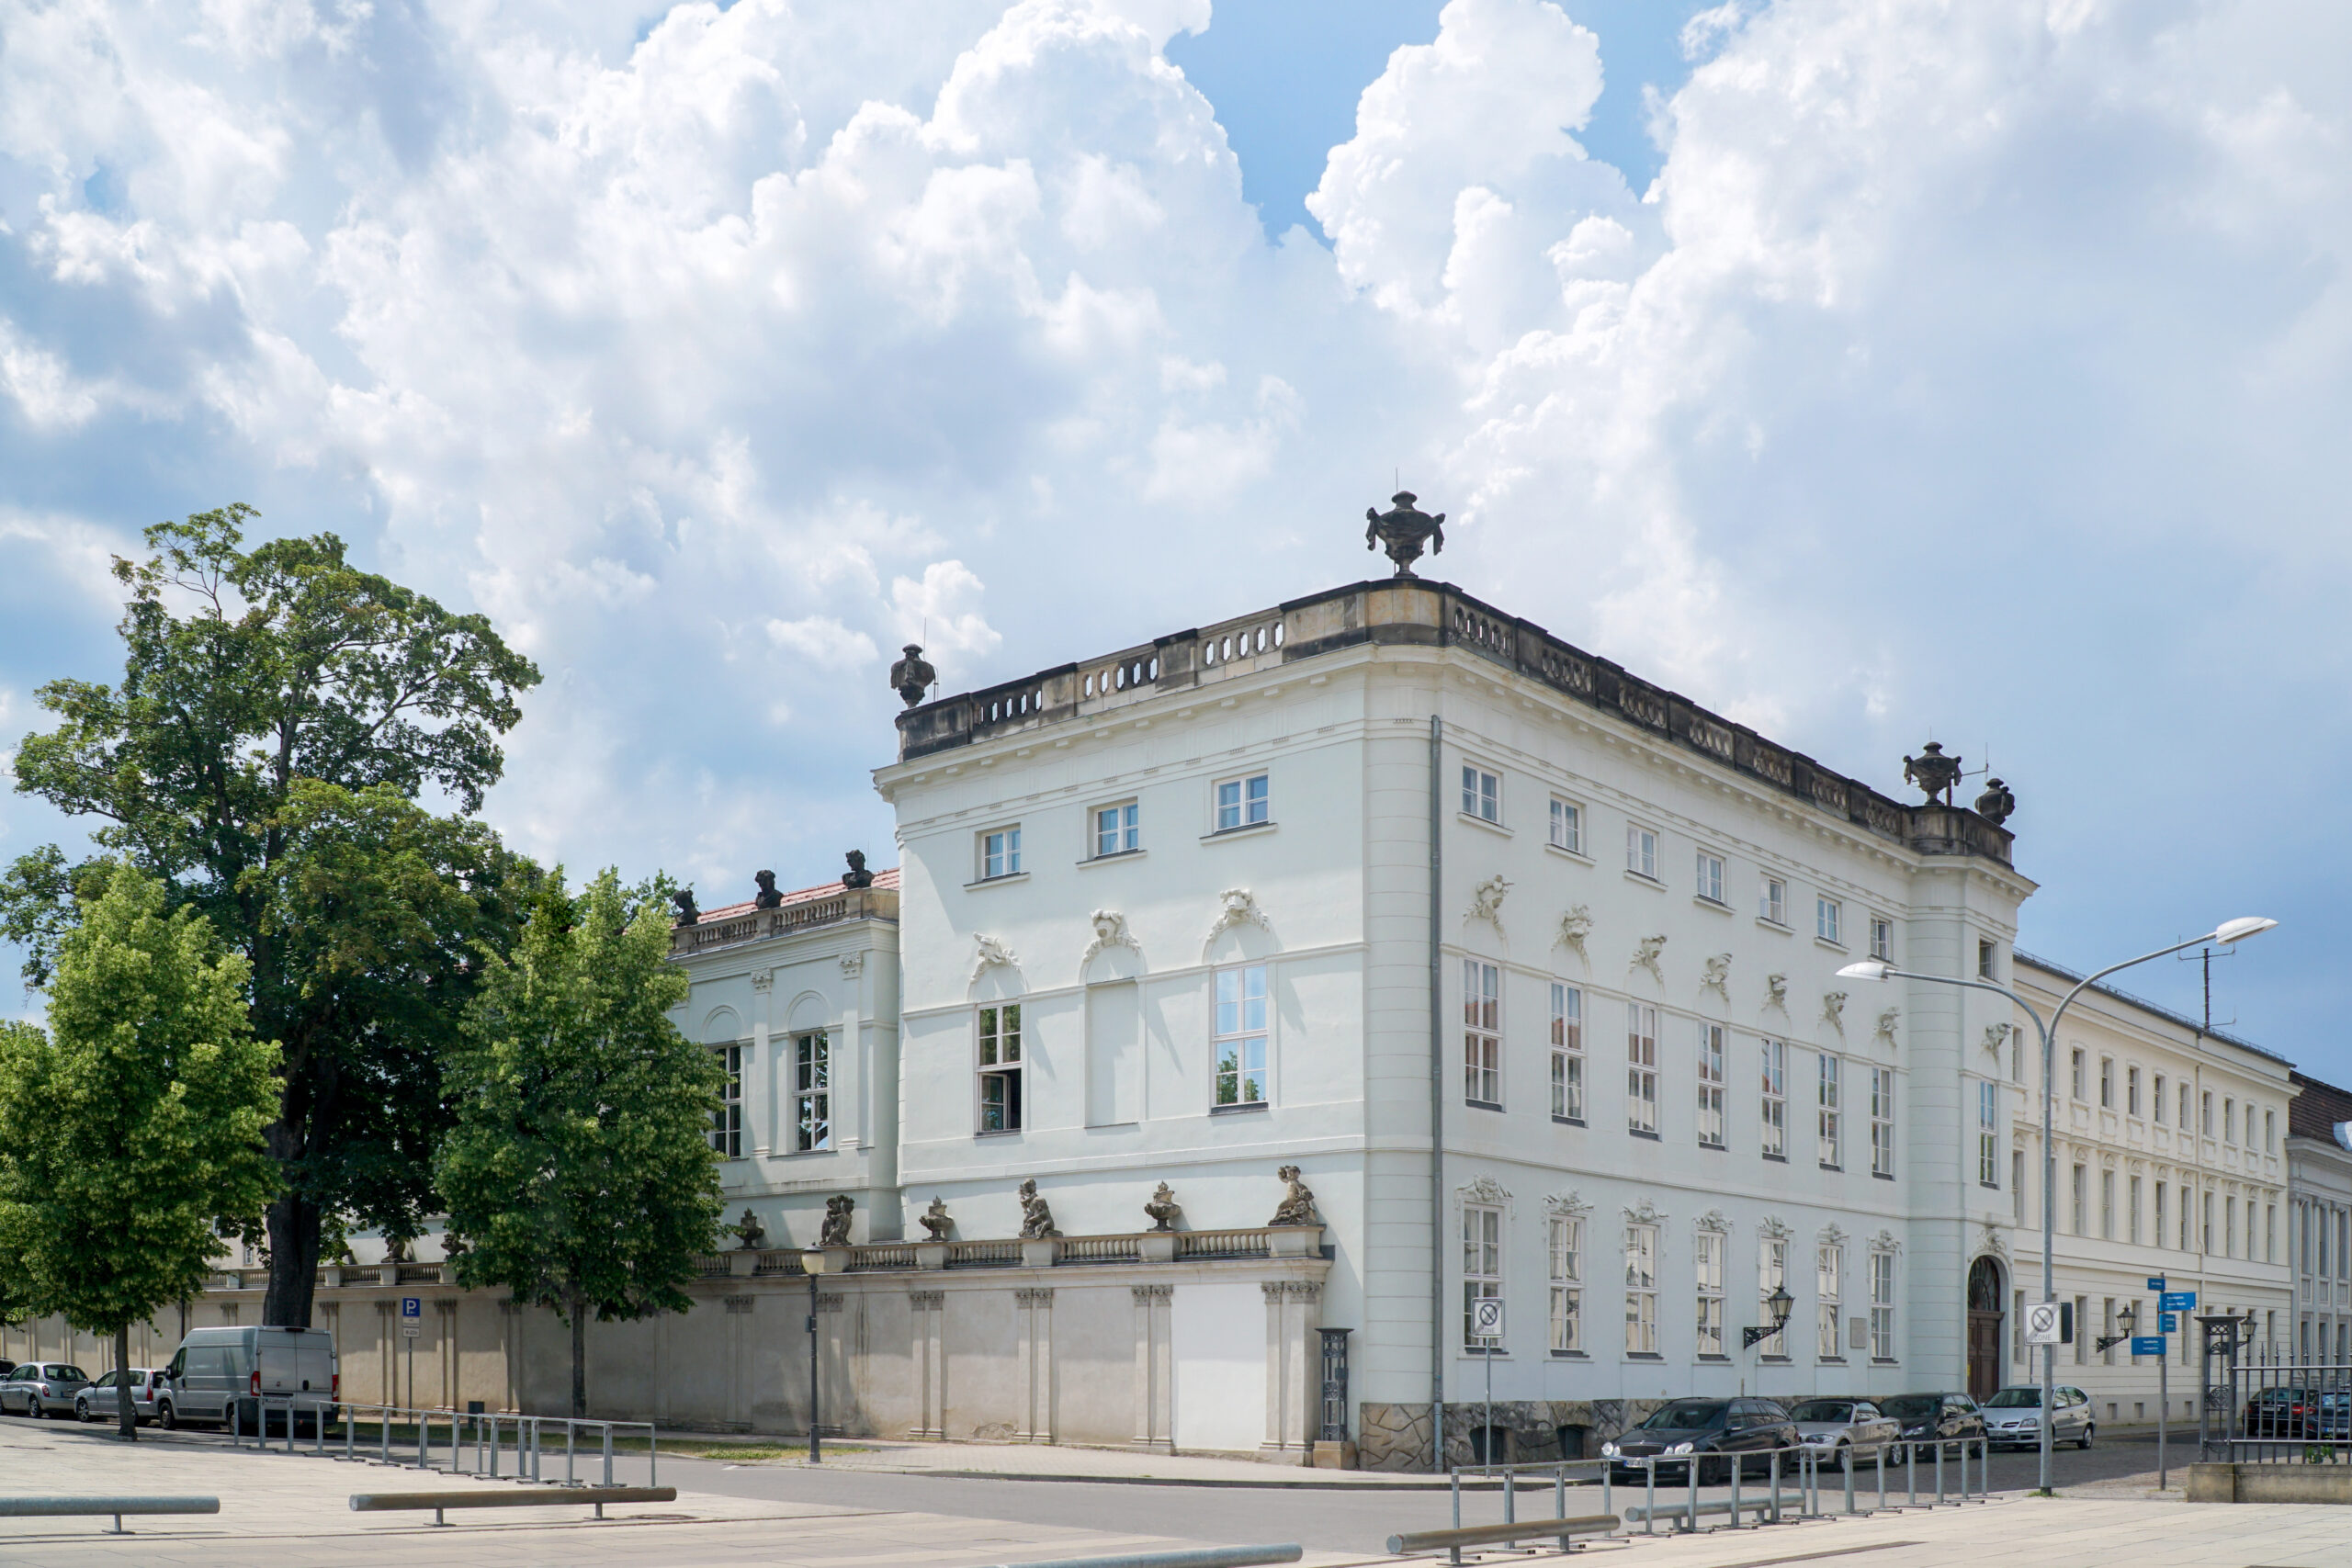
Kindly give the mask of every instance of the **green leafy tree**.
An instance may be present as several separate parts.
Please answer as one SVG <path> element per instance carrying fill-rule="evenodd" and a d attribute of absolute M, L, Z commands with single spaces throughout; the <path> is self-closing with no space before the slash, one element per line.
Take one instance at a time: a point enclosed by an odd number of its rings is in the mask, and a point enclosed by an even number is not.
<path fill-rule="evenodd" d="M 135 1441 L 135 1410 L 126 1385 L 131 1325 L 200 1290 L 223 1234 L 254 1230 L 278 1179 L 262 1135 L 277 1105 L 276 1046 L 254 1039 L 246 1017 L 246 961 L 222 950 L 209 923 L 191 907 L 170 910 L 162 885 L 124 865 L 85 879 L 96 890 L 57 947 L 49 994 L 50 1033 L 22 1023 L 0 1032 L 0 1228 L 28 1304 L 115 1338 L 119 1432 Z"/>
<path fill-rule="evenodd" d="M 571 1329 L 572 1414 L 585 1415 L 584 1333 L 590 1313 L 602 1322 L 686 1309 L 696 1258 L 718 1247 L 721 1195 L 708 1134 L 723 1087 L 723 1070 L 709 1052 L 684 1040 L 666 1013 L 687 995 L 687 978 L 669 959 L 670 925 L 653 887 L 631 899 L 609 870 L 574 897 L 564 890 L 559 872 L 541 887 L 512 957 L 485 951 L 486 976 L 460 1045 L 446 1057 L 445 1082 L 458 1116 L 435 1167 L 462 1285 L 500 1288 L 560 1314 Z"/>
<path fill-rule="evenodd" d="M 283 1178 L 266 1216 L 271 1273 L 262 1321 L 307 1326 L 325 1216 L 414 1234 L 430 1206 L 429 1152 L 448 1117 L 439 1096 L 438 1052 L 456 1035 L 479 973 L 478 948 L 499 945 L 519 919 L 507 886 L 529 872 L 469 817 L 503 767 L 499 738 L 519 719 L 517 698 L 539 675 L 477 615 L 463 615 L 345 561 L 343 541 L 326 534 L 241 546 L 251 509 L 235 506 L 147 530 L 150 558 L 114 565 L 130 595 L 119 628 L 127 657 L 119 686 L 61 679 L 38 693 L 58 728 L 26 738 L 14 762 L 18 789 L 102 823 L 92 837 L 163 884 L 169 905 L 198 909 L 249 964 L 247 1012 L 254 1035 L 281 1045 L 278 1100 L 266 1139 Z M 18 859 L 0 881 L 0 933 L 27 944 L 27 980 L 40 986 L 57 961 L 83 873 L 52 845 Z M 437 818 L 415 803 L 429 793 L 457 806 L 459 817 Z"/>

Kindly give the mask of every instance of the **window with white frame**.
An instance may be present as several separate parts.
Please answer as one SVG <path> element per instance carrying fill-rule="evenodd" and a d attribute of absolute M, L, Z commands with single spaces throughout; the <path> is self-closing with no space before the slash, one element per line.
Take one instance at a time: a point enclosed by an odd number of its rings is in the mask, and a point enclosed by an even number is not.
<path fill-rule="evenodd" d="M 2071 1098 L 2078 1101 L 2086 1100 L 2086 1062 L 2085 1051 L 2078 1046 L 2071 1049 L 2070 1063 L 2070 1085 Z"/>
<path fill-rule="evenodd" d="M 1222 832 L 1266 823 L 1270 820 L 1270 779 L 1267 773 L 1258 773 L 1240 778 L 1221 781 L 1215 785 L 1215 830 Z"/>
<path fill-rule="evenodd" d="M 1977 970 L 1979 978 L 1991 979 L 1995 978 L 1996 943 L 1990 940 L 1979 939 L 1977 945 Z"/>
<path fill-rule="evenodd" d="M 1821 941 L 1842 944 L 1842 907 L 1838 900 L 1816 896 L 1816 935 Z"/>
<path fill-rule="evenodd" d="M 1216 975 L 1216 1033 L 1214 1045 L 1216 1072 L 1216 1103 L 1220 1106 L 1263 1104 L 1269 1100 L 1267 970 L 1262 964 L 1219 970 Z"/>
<path fill-rule="evenodd" d="M 1657 880 L 1658 837 L 1655 830 L 1636 823 L 1628 822 L 1626 833 L 1626 870 L 1651 880 Z"/>
<path fill-rule="evenodd" d="M 1576 853 L 1583 853 L 1582 816 L 1581 808 L 1577 804 L 1555 796 L 1550 803 L 1549 841 L 1553 846 Z"/>
<path fill-rule="evenodd" d="M 2222 1135 L 2224 1143 L 2233 1145 L 2237 1143 L 2235 1122 L 2234 1100 L 2225 1097 L 2223 1103 Z"/>
<path fill-rule="evenodd" d="M 1770 923 L 1786 927 L 1789 923 L 1786 883 L 1782 879 L 1767 875 L 1761 878 L 1759 892 L 1759 917 Z"/>
<path fill-rule="evenodd" d="M 1892 945 L 1893 921 L 1887 918 L 1873 916 L 1871 920 L 1870 955 L 1874 959 L 1891 963 L 1893 959 Z"/>
<path fill-rule="evenodd" d="M 1549 1339 L 1552 1351 L 1564 1353 L 1581 1353 L 1581 1294 L 1582 1217 L 1574 1215 L 1555 1215 L 1549 1221 Z"/>
<path fill-rule="evenodd" d="M 986 880 L 1018 874 L 1022 872 L 1021 829 L 1017 825 L 986 832 L 980 835 L 980 880 Z"/>
<path fill-rule="evenodd" d="M 2087 1166 L 2077 1163 L 2072 1166 L 2071 1212 L 2072 1234 L 2087 1236 Z"/>
<path fill-rule="evenodd" d="M 1720 1025 L 1702 1022 L 1699 1026 L 1698 1045 L 1697 1136 L 1702 1146 L 1722 1148 L 1725 1143 L 1724 1085 L 1725 1064 L 1724 1059 L 1725 1031 Z"/>
<path fill-rule="evenodd" d="M 714 1048 L 714 1054 L 723 1067 L 724 1078 L 719 1105 L 714 1110 L 708 1139 L 712 1148 L 727 1160 L 742 1157 L 742 1046 L 731 1044 Z"/>
<path fill-rule="evenodd" d="M 2132 1174 L 2128 1179 L 2128 1195 L 2126 1208 L 2126 1230 L 2128 1242 L 2136 1246 L 2142 1242 L 2142 1202 L 2143 1189 L 2143 1178 L 2138 1174 Z"/>
<path fill-rule="evenodd" d="M 796 1149 L 799 1152 L 817 1152 L 833 1148 L 830 1110 L 830 1042 L 828 1032 L 818 1031 L 795 1035 L 793 1042 L 793 1083 Z"/>
<path fill-rule="evenodd" d="M 2191 1104 L 2191 1089 L 2188 1082 L 2183 1080 L 2178 1087 L 2177 1125 L 2183 1131 L 2189 1131 L 2191 1124 L 2190 1108 Z"/>
<path fill-rule="evenodd" d="M 1893 1068 L 1874 1067 L 1871 1068 L 1871 1168 L 1873 1176 L 1892 1178 L 1895 1172 L 1895 1076 Z"/>
<path fill-rule="evenodd" d="M 1139 806 L 1134 801 L 1095 808 L 1093 815 L 1093 855 L 1098 858 L 1133 852 L 1140 849 Z"/>
<path fill-rule="evenodd" d="M 1628 1120 L 1630 1132 L 1655 1134 L 1657 1129 L 1657 1008 L 1637 1002 L 1628 1004 Z"/>
<path fill-rule="evenodd" d="M 1776 1321 L 1771 1301 L 1772 1294 L 1786 1286 L 1789 1244 L 1785 1236 L 1764 1235 L 1759 1239 L 1758 1260 L 1758 1325 L 1769 1326 Z M 1758 1342 L 1759 1354 L 1768 1360 L 1787 1359 L 1786 1332 L 1782 1327 Z"/>
<path fill-rule="evenodd" d="M 2200 1193 L 2199 1250 L 2211 1255 L 2214 1248 L 2214 1192 L 2207 1189 Z"/>
<path fill-rule="evenodd" d="M 2102 1109 L 2111 1110 L 2115 1109 L 2115 1064 L 2112 1057 L 2101 1056 L 2099 1067 L 2099 1104 Z"/>
<path fill-rule="evenodd" d="M 1652 1356 L 1657 1354 L 1657 1273 L 1658 1228 L 1655 1224 L 1628 1224 L 1625 1235 L 1625 1283 L 1626 1289 L 1625 1350 L 1628 1355 Z"/>
<path fill-rule="evenodd" d="M 2110 1240 L 2115 1239 L 2115 1171 L 2103 1169 L 2100 1173 L 2100 1225 L 2099 1234 L 2102 1239 Z"/>
<path fill-rule="evenodd" d="M 2164 1074 L 2158 1073 L 2152 1076 L 2151 1086 L 2150 1114 L 2157 1123 L 2162 1124 L 2166 1113 L 2166 1079 Z"/>
<path fill-rule="evenodd" d="M 1499 1010 L 1499 974 L 1498 966 L 1470 958 L 1463 962 L 1464 1080 L 1465 1100 L 1470 1103 L 1498 1108 L 1501 1103 Z"/>
<path fill-rule="evenodd" d="M 1997 1189 L 1999 1183 L 1998 1086 L 1991 1080 L 1983 1080 L 1978 1085 L 1978 1148 L 1977 1171 L 1980 1186 Z"/>
<path fill-rule="evenodd" d="M 1465 814 L 1488 823 L 1499 824 L 1499 780 L 1497 774 L 1472 764 L 1465 763 L 1461 770 L 1462 797 L 1461 810 Z"/>
<path fill-rule="evenodd" d="M 1786 1044 L 1781 1041 L 1768 1038 L 1761 1041 L 1760 1067 L 1761 1153 L 1770 1158 L 1786 1158 Z"/>
<path fill-rule="evenodd" d="M 2266 1154 L 2276 1152 L 2276 1114 L 2274 1111 L 2266 1110 L 2264 1113 L 2264 1137 L 2263 1147 Z"/>
<path fill-rule="evenodd" d="M 2213 1134 L 2213 1095 L 2210 1090 L 2201 1093 L 2199 1108 L 2199 1135 L 2211 1138 Z"/>
<path fill-rule="evenodd" d="M 1818 1055 L 1817 1103 L 1818 1163 L 1825 1168 L 1839 1168 L 1841 1165 L 1841 1059 L 1826 1051 Z"/>
<path fill-rule="evenodd" d="M 2153 1185 L 2153 1244 L 2160 1248 L 2167 1246 L 2167 1207 L 2168 1183 L 2159 1179 Z"/>
<path fill-rule="evenodd" d="M 1724 903 L 1725 863 L 1722 857 L 1701 849 L 1696 855 L 1696 893 L 1699 897 L 1716 904 Z"/>
<path fill-rule="evenodd" d="M 2126 1115 L 2136 1119 L 2142 1116 L 2141 1069 L 2136 1064 L 2127 1067 L 2125 1077 L 2126 1092 Z"/>
<path fill-rule="evenodd" d="M 2027 1223 L 2026 1205 L 2027 1185 L 2025 1168 L 2025 1153 L 2021 1150 L 2012 1150 L 2010 1164 L 2013 1223 L 2020 1226 Z"/>
<path fill-rule="evenodd" d="M 1885 1362 L 1895 1359 L 1894 1321 L 1895 1253 L 1880 1249 L 1870 1254 L 1870 1354 L 1873 1361 Z"/>
<path fill-rule="evenodd" d="M 1582 1124 L 1585 1120 L 1585 1061 L 1582 1033 L 1582 995 L 1579 989 L 1556 982 L 1550 985 L 1550 1017 L 1552 1113 L 1555 1119 Z"/>
<path fill-rule="evenodd" d="M 983 1134 L 1016 1131 L 1023 1128 L 1023 1066 L 1021 1007 L 1019 1003 L 985 1006 L 978 1010 L 978 1129 Z"/>
<path fill-rule="evenodd" d="M 1826 1242 L 1819 1244 L 1816 1254 L 1816 1310 L 1817 1358 L 1824 1360 L 1841 1360 L 1842 1246 Z"/>
<path fill-rule="evenodd" d="M 1694 1240 L 1696 1354 L 1704 1359 L 1724 1357 L 1724 1256 L 1725 1237 L 1722 1232 L 1702 1230 Z"/>
<path fill-rule="evenodd" d="M 1500 1337 L 1478 1336 L 1475 1331 L 1476 1303 L 1482 1300 L 1498 1299 L 1502 1295 L 1501 1210 L 1490 1206 L 1465 1204 L 1463 1211 L 1463 1332 L 1465 1350 L 1488 1353 L 1500 1349 Z"/>

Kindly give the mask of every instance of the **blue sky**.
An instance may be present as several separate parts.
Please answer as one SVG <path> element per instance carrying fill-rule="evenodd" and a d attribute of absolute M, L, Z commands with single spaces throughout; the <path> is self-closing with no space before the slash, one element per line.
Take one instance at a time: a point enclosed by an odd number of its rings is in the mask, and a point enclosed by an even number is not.
<path fill-rule="evenodd" d="M 1360 576 L 1360 516 L 1398 473 L 1453 519 L 1444 567 L 1464 587 L 1895 794 L 1902 756 L 1932 734 L 2016 787 L 2028 948 L 2085 966 L 2251 911 L 2287 922 L 2226 965 L 2217 1010 L 2255 1038 L 2345 1081 L 2346 777 L 2352 381 L 2352 10 L 2282 0 L 1980 0 L 1975 4 L 1296 0 L 739 0 L 733 5 L 158 5 L 0 0 L 0 737 L 35 728 L 40 681 L 114 673 L 108 558 L 151 521 L 243 499 L 275 529 L 339 531 L 367 563 L 493 620 L 546 668 L 488 815 L 535 855 L 686 876 L 714 903 L 770 865 L 790 883 L 828 877 L 853 844 L 888 859 L 889 822 L 865 776 L 891 746 L 888 658 L 920 632 L 952 686 L 1003 679 Z M 5 798 L 0 854 L 71 833 L 35 803 Z M 2132 988 L 2193 1007 L 2192 970 L 2135 971 Z"/>

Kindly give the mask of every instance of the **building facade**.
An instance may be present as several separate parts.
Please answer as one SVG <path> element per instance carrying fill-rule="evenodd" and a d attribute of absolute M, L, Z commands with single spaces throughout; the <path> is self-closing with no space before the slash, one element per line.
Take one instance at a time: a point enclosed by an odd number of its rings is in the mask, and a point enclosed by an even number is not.
<path fill-rule="evenodd" d="M 2291 1353 L 2301 1362 L 2352 1366 L 2352 1091 L 2298 1072 L 2290 1076 L 2299 1091 L 2290 1109 L 2287 1149 L 2289 1187 L 2293 1216 L 2290 1247 L 2294 1280 L 2295 1337 Z"/>

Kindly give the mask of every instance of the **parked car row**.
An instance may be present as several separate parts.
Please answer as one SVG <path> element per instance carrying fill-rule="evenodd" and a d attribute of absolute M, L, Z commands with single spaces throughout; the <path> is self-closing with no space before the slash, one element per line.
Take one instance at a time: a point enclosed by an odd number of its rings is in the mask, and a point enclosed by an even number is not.
<path fill-rule="evenodd" d="M 2250 1438 L 2318 1441 L 2352 1438 L 2352 1393 L 2339 1388 L 2316 1389 L 2296 1386 L 2279 1386 L 2262 1389 L 2247 1399 L 2243 1420 L 2245 1435 Z"/>
<path fill-rule="evenodd" d="M 133 1417 L 171 1428 L 186 1424 L 234 1425 L 251 1434 L 267 1423 L 283 1431 L 288 1405 L 269 1400 L 322 1399 L 328 1425 L 335 1422 L 340 1376 L 332 1336 L 324 1331 L 254 1327 L 221 1327 L 191 1331 L 165 1368 L 131 1370 Z M 62 1362 L 28 1362 L 0 1374 L 0 1416 L 73 1416 L 85 1421 L 119 1419 L 119 1390 L 111 1371 L 94 1381 L 80 1367 Z M 315 1427 L 322 1405 L 308 1403 L 291 1416 L 300 1433 Z"/>
<path fill-rule="evenodd" d="M 1826 1396 L 1786 1402 L 1762 1398 L 1693 1398 L 1672 1401 L 1601 1450 L 1616 1481 L 1640 1482 L 1654 1467 L 1660 1480 L 1686 1481 L 1693 1462 L 1702 1484 L 1726 1483 L 1736 1463 L 1745 1475 L 1768 1472 L 1772 1450 L 1802 1449 L 1832 1472 L 1854 1463 L 1930 1458 L 1936 1442 L 1982 1438 L 1992 1448 L 2040 1446 L 2041 1390 L 2037 1386 L 2003 1389 L 1983 1406 L 1966 1393 L 1929 1393 L 1875 1397 Z M 2088 1395 L 2068 1386 L 2053 1393 L 2052 1440 L 2091 1447 L 2095 1429 Z"/>

